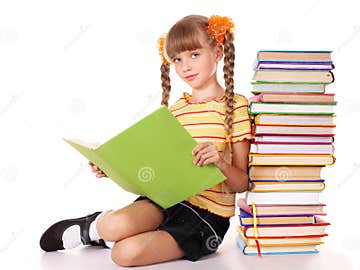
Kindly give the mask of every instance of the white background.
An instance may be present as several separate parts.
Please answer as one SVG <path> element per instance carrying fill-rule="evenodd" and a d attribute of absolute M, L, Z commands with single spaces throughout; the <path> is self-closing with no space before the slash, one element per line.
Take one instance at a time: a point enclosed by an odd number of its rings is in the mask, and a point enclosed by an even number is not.
<path fill-rule="evenodd" d="M 29 269 L 52 269 L 56 266 L 60 268 L 79 269 L 90 257 L 97 258 L 97 266 L 113 266 L 106 251 L 96 253 L 71 253 L 43 254 L 38 244 L 42 232 L 56 220 L 84 215 L 98 210 L 120 208 L 137 197 L 128 193 L 106 178 L 98 179 L 93 175 L 84 158 L 61 139 L 76 138 L 90 142 L 104 142 L 157 107 L 161 100 L 160 71 L 160 58 L 157 51 L 157 38 L 182 17 L 191 14 L 211 15 L 216 14 L 232 17 L 236 27 L 235 44 L 236 48 L 235 91 L 250 98 L 253 61 L 258 50 L 333 50 L 335 82 L 326 91 L 336 93 L 337 107 L 335 148 L 337 161 L 335 166 L 322 169 L 327 186 L 322 195 L 328 214 L 326 220 L 332 223 L 328 230 L 329 235 L 318 256 L 288 256 L 257 259 L 240 256 L 235 244 L 237 217 L 232 218 L 232 225 L 218 256 L 197 265 L 214 270 L 220 265 L 226 269 L 285 268 L 302 265 L 301 269 L 358 269 L 360 261 L 356 254 L 360 254 L 358 222 L 360 167 L 358 138 L 360 109 L 359 78 L 356 64 L 359 60 L 360 22 L 356 1 L 195 1 L 0 1 L 0 242 L 0 267 L 14 269 L 25 266 Z M 184 91 L 191 91 L 172 73 L 171 105 Z M 181 263 L 187 268 L 196 264 L 178 262 L 164 265 L 172 268 Z M 221 72 L 222 66 L 219 70 L 219 78 L 222 83 Z"/>

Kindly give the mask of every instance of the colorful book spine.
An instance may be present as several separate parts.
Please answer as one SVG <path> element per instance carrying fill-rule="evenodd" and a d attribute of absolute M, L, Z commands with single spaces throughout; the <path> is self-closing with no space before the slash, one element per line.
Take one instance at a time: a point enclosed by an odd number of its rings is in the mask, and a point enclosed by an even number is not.
<path fill-rule="evenodd" d="M 249 179 L 250 185 L 244 199 L 238 202 L 240 213 L 239 218 L 240 224 L 236 241 L 239 248 L 244 255 L 307 254 L 314 254 L 319 252 L 316 247 L 324 243 L 321 238 L 326 237 L 325 228 L 330 224 L 319 218 L 319 215 L 326 215 L 321 208 L 325 205 L 319 201 L 319 194 L 324 191 L 326 181 L 320 177 L 319 172 L 325 166 L 335 164 L 333 141 L 335 134 L 333 120 L 335 116 L 335 106 L 334 93 L 325 93 L 325 87 L 334 81 L 333 66 L 331 59 L 331 51 L 258 51 L 252 86 L 254 96 L 249 99 L 249 113 L 252 119 L 252 126 L 253 139 L 249 157 L 250 174 Z M 266 212 L 270 214 L 257 214 L 257 209 L 262 213 Z M 306 168 L 302 176 L 301 167 Z M 316 86 L 321 85 L 322 89 Z"/>

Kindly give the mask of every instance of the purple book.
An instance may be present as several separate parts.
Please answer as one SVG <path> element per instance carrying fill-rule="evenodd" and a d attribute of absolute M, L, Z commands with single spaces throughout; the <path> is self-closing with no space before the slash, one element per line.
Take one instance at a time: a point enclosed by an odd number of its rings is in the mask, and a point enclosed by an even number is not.
<path fill-rule="evenodd" d="M 257 222 L 257 226 L 261 226 L 272 225 L 280 226 L 292 224 L 314 224 L 315 222 L 315 215 L 287 215 L 257 216 L 256 220 Z M 254 226 L 253 220 L 253 216 L 249 213 L 244 210 L 245 209 L 240 208 L 240 216 L 239 214 L 240 224 L 243 226 Z"/>
<path fill-rule="evenodd" d="M 256 61 L 254 67 L 254 69 L 270 69 L 291 70 L 331 70 L 335 68 L 332 62 L 332 61 L 322 62 L 318 62 L 296 61 Z"/>

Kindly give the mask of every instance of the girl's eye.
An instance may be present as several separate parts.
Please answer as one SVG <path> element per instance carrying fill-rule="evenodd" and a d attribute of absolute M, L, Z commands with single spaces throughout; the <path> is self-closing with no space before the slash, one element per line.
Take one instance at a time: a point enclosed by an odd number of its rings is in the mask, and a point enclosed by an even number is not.
<path fill-rule="evenodd" d="M 176 63 L 180 62 L 180 58 L 175 58 L 174 57 L 173 62 Z"/>
<path fill-rule="evenodd" d="M 198 57 L 199 55 L 199 53 L 192 53 L 191 57 L 194 59 Z"/>

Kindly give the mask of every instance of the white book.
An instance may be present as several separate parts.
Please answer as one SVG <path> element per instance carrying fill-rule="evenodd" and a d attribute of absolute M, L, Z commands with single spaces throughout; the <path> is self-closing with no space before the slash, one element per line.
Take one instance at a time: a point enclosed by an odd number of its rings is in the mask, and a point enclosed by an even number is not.
<path fill-rule="evenodd" d="M 330 165 L 334 164 L 335 160 L 334 156 L 330 154 L 262 154 L 249 153 L 249 165 L 253 166 L 262 165 L 271 166 L 269 165 L 276 166 L 323 166 Z"/>
<path fill-rule="evenodd" d="M 300 204 L 307 205 L 320 204 L 319 198 L 320 192 L 250 192 L 250 191 L 246 193 L 246 204 L 250 205 L 254 202 L 256 204 L 262 204 L 267 205 L 274 204 L 285 205 Z"/>
<path fill-rule="evenodd" d="M 297 103 L 273 103 L 255 102 L 251 102 L 249 109 L 250 109 L 250 114 L 270 113 L 283 114 L 335 114 L 335 107 L 336 103 L 323 104 L 317 103 L 319 104 Z"/>
<path fill-rule="evenodd" d="M 293 143 L 332 143 L 334 139 L 332 138 L 334 137 L 322 136 L 286 136 L 266 135 L 262 135 L 260 136 L 254 136 L 254 141 L 257 142 L 272 142 Z"/>
<path fill-rule="evenodd" d="M 260 114 L 255 117 L 256 124 L 263 124 L 286 125 L 333 125 L 334 123 L 334 117 L 326 115 L 278 115 L 264 114 Z"/>
<path fill-rule="evenodd" d="M 312 144 L 313 145 L 305 144 L 271 144 L 265 143 L 267 144 L 251 144 L 251 147 L 250 152 L 253 153 L 284 153 L 295 154 L 299 153 L 300 154 L 333 154 L 334 152 L 334 146 L 330 144 L 318 144 L 320 145 Z"/>
<path fill-rule="evenodd" d="M 324 93 L 326 84 L 302 84 L 280 83 L 264 83 L 252 82 L 253 88 L 252 92 L 253 94 L 265 92 L 288 92 L 307 93 Z"/>
<path fill-rule="evenodd" d="M 256 125 L 254 134 L 256 135 L 263 134 L 267 134 L 278 135 L 287 134 L 292 135 L 290 134 L 297 135 L 314 135 L 318 134 L 324 136 L 333 136 L 335 127 L 329 126 L 286 126 L 276 125 L 278 126 L 272 125 Z"/>
<path fill-rule="evenodd" d="M 301 64 L 300 63 L 296 63 L 282 62 L 284 63 L 279 62 L 275 62 L 269 63 L 271 62 L 263 63 L 263 62 L 258 64 L 256 68 L 259 69 L 285 69 L 304 70 L 329 70 L 333 69 L 333 67 L 331 63 L 321 63 L 321 62 L 317 64 L 307 64 L 306 62 Z"/>

